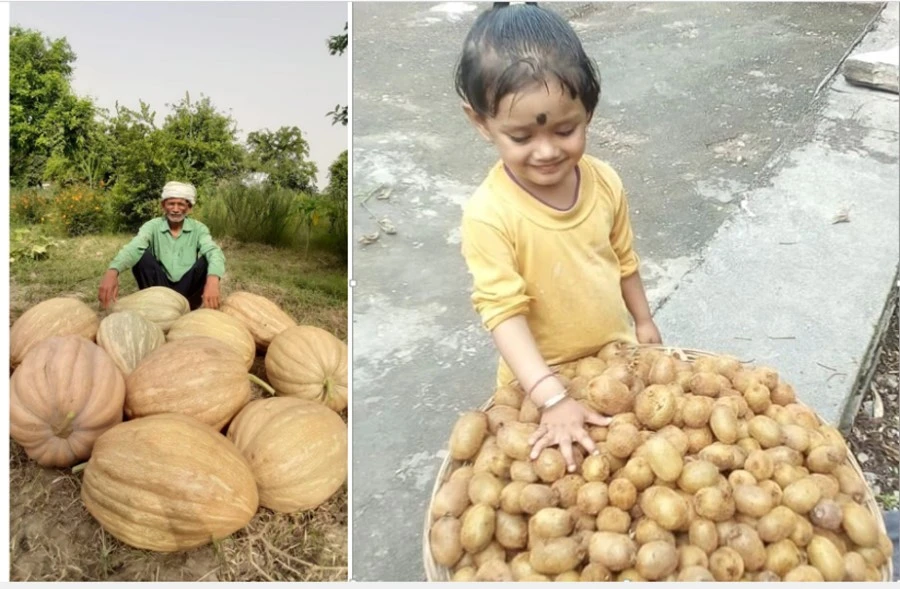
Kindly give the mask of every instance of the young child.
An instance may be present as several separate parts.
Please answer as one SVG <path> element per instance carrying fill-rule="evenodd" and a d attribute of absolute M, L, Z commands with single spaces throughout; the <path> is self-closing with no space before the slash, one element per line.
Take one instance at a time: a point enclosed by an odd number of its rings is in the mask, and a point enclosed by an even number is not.
<path fill-rule="evenodd" d="M 564 385 L 550 367 L 594 354 L 610 341 L 662 343 L 652 318 L 638 269 L 625 193 L 620 178 L 609 165 L 585 154 L 586 131 L 600 97 L 599 75 L 572 28 L 558 14 L 535 5 L 495 6 L 479 16 L 467 36 L 456 73 L 456 88 L 464 103 L 464 111 L 477 130 L 497 148 L 500 159 L 466 205 L 462 222 L 462 251 L 474 282 L 472 300 L 501 355 L 497 385 L 516 381 L 542 411 L 540 426 L 531 439 L 533 459 L 546 447 L 558 444 L 571 472 L 574 468 L 573 442 L 593 453 L 597 451 L 585 424 L 607 425 L 609 419 L 566 397 Z"/>

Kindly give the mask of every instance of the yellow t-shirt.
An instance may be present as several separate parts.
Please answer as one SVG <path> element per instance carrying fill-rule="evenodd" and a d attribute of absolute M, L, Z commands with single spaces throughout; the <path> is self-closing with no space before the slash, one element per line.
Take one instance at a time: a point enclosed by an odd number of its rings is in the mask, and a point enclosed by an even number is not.
<path fill-rule="evenodd" d="M 562 211 L 544 204 L 521 187 L 509 176 L 501 162 L 495 166 L 465 206 L 461 229 L 462 251 L 474 282 L 472 301 L 486 328 L 491 331 L 504 320 L 520 314 L 524 315 L 543 358 L 551 366 L 593 354 L 610 341 L 636 342 L 632 321 L 621 293 L 621 278 L 631 275 L 638 269 L 639 259 L 632 247 L 633 237 L 626 198 L 620 178 L 610 166 L 590 156 L 584 156 L 579 163 L 580 185 L 576 202 L 570 209 Z M 516 378 L 501 357 L 497 384 L 511 383 Z"/>

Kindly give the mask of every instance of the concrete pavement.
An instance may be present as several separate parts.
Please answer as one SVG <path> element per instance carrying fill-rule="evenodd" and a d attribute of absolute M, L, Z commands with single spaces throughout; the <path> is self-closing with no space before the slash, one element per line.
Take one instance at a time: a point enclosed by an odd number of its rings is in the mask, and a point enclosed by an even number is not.
<path fill-rule="evenodd" d="M 666 343 L 725 352 L 772 365 L 796 386 L 802 398 L 832 421 L 837 420 L 872 335 L 897 267 L 897 96 L 847 86 L 834 70 L 880 12 L 881 4 L 729 3 L 552 4 L 572 21 L 603 75 L 603 96 L 590 132 L 589 151 L 614 165 L 627 185 L 648 294 Z M 356 238 L 373 232 L 385 217 L 398 231 L 353 250 L 353 575 L 358 581 L 422 580 L 421 535 L 424 514 L 452 424 L 459 413 L 482 404 L 490 394 L 497 355 L 469 303 L 469 278 L 459 251 L 460 208 L 497 156 L 466 123 L 452 87 L 453 66 L 466 31 L 485 3 L 399 4 L 361 3 L 353 5 L 353 231 Z M 859 51 L 878 40 L 880 28 L 864 38 Z M 846 208 L 850 222 L 831 223 Z"/>

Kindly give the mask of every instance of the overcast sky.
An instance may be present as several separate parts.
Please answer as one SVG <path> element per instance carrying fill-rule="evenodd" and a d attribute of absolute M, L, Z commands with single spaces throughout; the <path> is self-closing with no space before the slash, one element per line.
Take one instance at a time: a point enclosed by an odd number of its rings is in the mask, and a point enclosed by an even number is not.
<path fill-rule="evenodd" d="M 318 187 L 326 187 L 328 166 L 347 146 L 347 127 L 332 124 L 327 114 L 336 104 L 347 105 L 347 56 L 330 56 L 327 47 L 327 37 L 341 33 L 348 14 L 345 2 L 14 2 L 10 4 L 10 24 L 37 30 L 51 38 L 65 37 L 77 57 L 74 66 L 73 88 L 78 95 L 93 97 L 98 105 L 112 109 L 117 100 L 121 105 L 137 109 L 139 99 L 149 103 L 156 112 L 158 125 L 169 111 L 165 104 L 177 103 L 189 90 L 192 100 L 206 94 L 220 112 L 228 112 L 235 119 L 242 140 L 250 131 L 285 126 L 299 126 L 309 143 L 311 156 L 319 168 Z"/>

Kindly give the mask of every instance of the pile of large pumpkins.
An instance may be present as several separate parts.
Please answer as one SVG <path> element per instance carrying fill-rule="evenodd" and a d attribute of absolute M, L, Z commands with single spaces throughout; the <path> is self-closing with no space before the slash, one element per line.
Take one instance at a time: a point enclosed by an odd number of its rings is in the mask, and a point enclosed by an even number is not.
<path fill-rule="evenodd" d="M 562 366 L 558 375 L 568 386 L 570 396 L 591 409 L 613 417 L 608 426 L 589 426 L 588 432 L 600 452 L 586 456 L 575 443 L 576 471 L 568 472 L 560 449 L 546 448 L 532 461 L 530 440 L 540 421 L 540 411 L 517 386 L 497 388 L 488 409 L 463 413 L 452 429 L 448 454 L 426 517 L 426 569 L 433 580 L 481 581 L 881 581 L 889 568 L 893 547 L 878 516 L 873 513 L 871 494 L 841 434 L 796 399 L 794 389 L 769 368 L 745 365 L 731 357 L 679 353 L 656 347 L 632 349 L 613 344 L 590 357 Z"/>
<path fill-rule="evenodd" d="M 10 435 L 38 465 L 61 468 L 84 464 L 81 496 L 86 508 L 104 529 L 126 544 L 139 548 L 167 552 L 189 549 L 227 536 L 246 526 L 261 506 L 287 514 L 318 507 L 340 489 L 347 477 L 347 427 L 339 413 L 347 407 L 347 344 L 318 327 L 299 325 L 276 304 L 261 296 L 245 292 L 230 293 L 219 309 L 190 310 L 185 297 L 166 287 L 152 287 L 118 299 L 103 319 L 86 304 L 73 298 L 51 298 L 27 310 L 11 327 Z M 268 384 L 248 372 L 258 351 L 264 353 Z M 252 400 L 251 380 L 275 395 Z"/>

